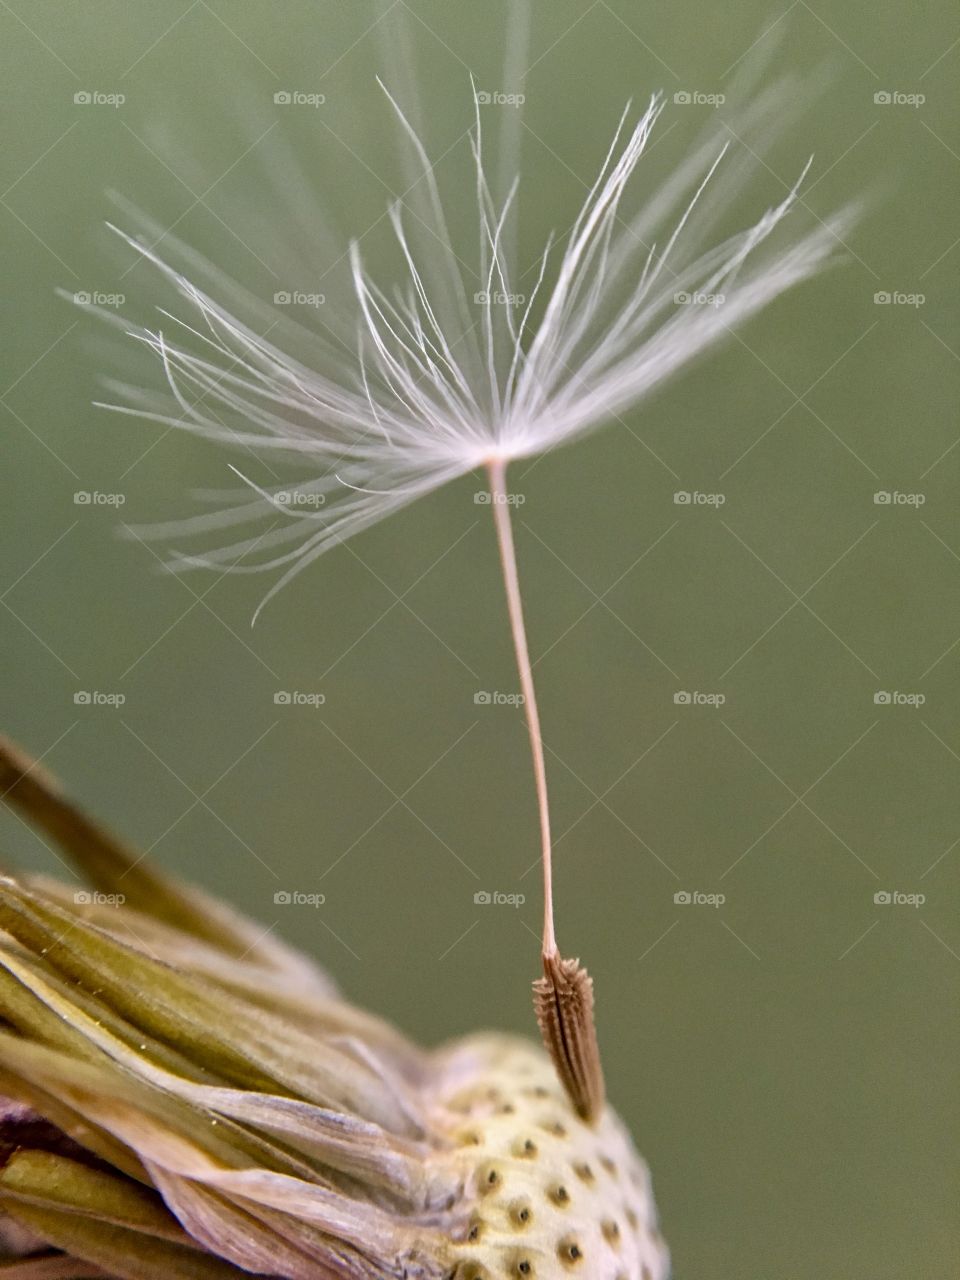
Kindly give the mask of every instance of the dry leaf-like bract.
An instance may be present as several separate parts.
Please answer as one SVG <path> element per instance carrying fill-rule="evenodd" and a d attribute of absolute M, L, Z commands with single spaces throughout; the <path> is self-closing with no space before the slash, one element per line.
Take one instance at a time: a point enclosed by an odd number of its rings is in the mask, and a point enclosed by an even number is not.
<path fill-rule="evenodd" d="M 84 816 L 18 750 L 0 745 L 0 784 L 7 801 L 51 834 L 94 879 L 100 893 L 85 893 L 37 876 L 0 880 L 0 1092 L 11 1100 L 0 1109 L 0 1245 L 1 1275 L 23 1280 L 117 1277 L 126 1280 L 213 1280 L 250 1273 L 293 1280 L 429 1280 L 583 1275 L 591 1280 L 663 1280 L 669 1270 L 646 1170 L 621 1122 L 604 1106 L 589 1124 L 576 1113 L 544 1052 L 523 1040 L 481 1034 L 431 1052 L 417 1048 L 391 1026 L 343 1001 L 325 974 L 228 909 L 161 875 Z"/>

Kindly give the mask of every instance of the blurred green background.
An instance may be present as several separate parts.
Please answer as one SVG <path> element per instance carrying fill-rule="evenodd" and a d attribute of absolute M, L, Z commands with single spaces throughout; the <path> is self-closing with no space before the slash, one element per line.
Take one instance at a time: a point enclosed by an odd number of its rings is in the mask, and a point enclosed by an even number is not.
<path fill-rule="evenodd" d="M 668 174 L 713 108 L 672 102 L 676 93 L 721 94 L 752 45 L 770 46 L 769 75 L 827 76 L 809 112 L 776 146 L 742 205 L 753 216 L 782 195 L 813 151 L 805 224 L 866 193 L 870 203 L 837 268 L 794 293 L 621 424 L 512 476 L 525 498 L 517 533 L 552 776 L 560 941 L 595 973 L 609 1089 L 650 1162 L 678 1280 L 894 1280 L 957 1275 L 957 1090 L 960 846 L 960 552 L 956 202 L 960 143 L 950 82 L 958 61 L 953 7 L 854 3 L 635 6 L 622 0 L 535 0 L 523 134 L 526 253 L 574 217 L 624 103 L 662 88 L 669 101 L 649 179 Z M 268 579 L 159 576 L 154 550 L 116 537 L 117 526 L 190 513 L 192 488 L 228 483 L 227 455 L 185 436 L 92 409 L 101 373 L 118 373 L 98 326 L 53 291 L 119 293 L 143 316 L 154 301 L 155 277 L 108 241 L 106 189 L 117 190 L 253 288 L 326 291 L 347 238 L 374 224 L 396 185 L 390 117 L 373 77 L 398 53 L 369 3 L 172 0 L 163 5 L 16 0 L 2 6 L 4 345 L 2 387 L 2 722 L 97 812 L 171 868 L 225 894 L 330 967 L 347 993 L 429 1043 L 487 1025 L 530 1032 L 539 920 L 536 825 L 523 724 L 514 707 L 474 705 L 474 693 L 516 688 L 491 528 L 471 478 L 420 503 L 319 562 L 249 626 Z M 423 120 L 434 157 L 470 124 L 469 71 L 481 88 L 504 91 L 504 7 L 458 0 L 401 0 L 389 20 L 402 16 L 419 60 Z M 332 211 L 333 243 L 300 229 L 298 277 L 276 268 L 293 233 L 268 172 L 284 138 Z M 2 848 L 21 863 L 57 869 L 47 849 L 6 814 Z M 272 105 L 280 91 L 325 94 L 323 108 Z M 321 909 L 274 903 L 278 891 L 325 894 Z M 278 690 L 324 694 L 322 707 L 274 704 Z M 123 507 L 74 504 L 76 491 L 123 494 Z M 522 908 L 475 904 L 479 891 L 526 895 Z M 74 704 L 77 691 L 123 693 L 123 706 Z M 677 490 L 724 495 L 723 506 L 674 503 Z M 675 703 L 679 691 L 724 695 L 723 705 Z M 721 907 L 674 901 L 676 893 L 724 894 Z M 82 92 L 125 95 L 122 106 L 73 102 Z M 876 893 L 925 895 L 922 906 L 875 902 Z M 877 491 L 924 498 L 876 504 Z M 271 136 L 244 114 L 256 101 Z M 875 293 L 923 296 L 880 305 Z M 473 198 L 451 178 L 455 207 Z"/>

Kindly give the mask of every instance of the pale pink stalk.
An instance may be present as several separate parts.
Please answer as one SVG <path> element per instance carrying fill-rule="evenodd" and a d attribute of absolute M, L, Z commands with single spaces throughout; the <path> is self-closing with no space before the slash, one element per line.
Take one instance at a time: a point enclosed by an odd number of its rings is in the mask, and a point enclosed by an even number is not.
<path fill-rule="evenodd" d="M 540 824 L 544 906 L 542 953 L 547 958 L 558 954 L 554 931 L 552 873 L 552 848 L 545 760 L 533 675 L 526 633 L 508 496 L 506 489 L 506 461 L 492 458 L 487 465 L 490 483 L 491 498 L 506 592 L 509 615 L 531 748 Z"/>

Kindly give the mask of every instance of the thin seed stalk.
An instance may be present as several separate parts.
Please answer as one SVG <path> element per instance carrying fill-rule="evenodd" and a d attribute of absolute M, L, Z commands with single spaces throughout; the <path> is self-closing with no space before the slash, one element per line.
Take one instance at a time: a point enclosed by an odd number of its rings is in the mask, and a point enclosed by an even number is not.
<path fill-rule="evenodd" d="M 526 632 L 506 483 L 506 462 L 496 459 L 488 463 L 492 505 L 506 592 L 508 610 L 531 749 L 540 823 L 544 908 L 542 951 L 544 959 L 557 956 L 554 922 L 552 872 L 552 847 L 545 759 L 534 683 Z"/>
<path fill-rule="evenodd" d="M 556 944 L 553 901 L 552 847 L 545 757 L 525 624 L 506 480 L 506 461 L 492 458 L 487 464 L 491 499 L 506 593 L 509 616 L 531 750 L 540 825 L 544 907 L 542 946 L 543 977 L 533 983 L 534 1007 L 543 1042 L 552 1059 L 558 1075 L 579 1115 L 586 1120 L 596 1120 L 604 1108 L 605 1086 L 595 1026 L 592 979 L 577 959 L 563 959 Z"/>

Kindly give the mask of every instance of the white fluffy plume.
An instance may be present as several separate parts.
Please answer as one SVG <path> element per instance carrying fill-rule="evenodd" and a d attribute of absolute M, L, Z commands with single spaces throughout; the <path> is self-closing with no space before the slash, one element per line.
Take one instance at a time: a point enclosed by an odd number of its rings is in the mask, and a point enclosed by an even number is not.
<path fill-rule="evenodd" d="M 521 278 L 514 249 L 519 177 L 496 199 L 488 176 L 479 106 L 470 135 L 474 166 L 479 243 L 475 249 L 452 243 L 441 194 L 426 148 L 395 100 L 388 95 L 425 199 L 414 216 L 399 201 L 388 210 L 403 281 L 396 287 L 377 282 L 356 242 L 349 249 L 354 289 L 348 310 L 319 327 L 306 356 L 289 354 L 137 239 L 128 240 L 174 284 L 193 319 L 165 313 L 167 327 L 133 331 L 157 354 L 166 380 L 161 393 L 113 383 L 120 402 L 106 406 L 259 455 L 300 462 L 301 480 L 267 487 L 238 471 L 248 488 L 214 511 L 143 531 L 179 539 L 219 533 L 223 544 L 197 555 L 176 554 L 174 567 L 212 566 L 237 572 L 280 571 L 267 599 L 324 551 L 453 478 L 488 464 L 526 458 L 574 439 L 634 407 L 660 383 L 828 259 L 841 237 L 844 215 L 795 237 L 772 236 L 797 203 L 799 184 L 747 229 L 712 244 L 706 234 L 742 189 L 757 156 L 733 138 L 750 129 L 766 132 L 783 96 L 772 91 L 753 101 L 722 141 L 719 128 L 691 152 L 666 182 L 626 213 L 625 197 L 665 106 L 657 95 L 634 124 L 625 110 L 601 168 L 572 226 L 559 243 L 548 242 L 527 281 Z M 346 343 L 325 336 L 335 328 L 349 337 Z"/>

